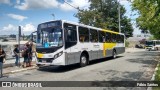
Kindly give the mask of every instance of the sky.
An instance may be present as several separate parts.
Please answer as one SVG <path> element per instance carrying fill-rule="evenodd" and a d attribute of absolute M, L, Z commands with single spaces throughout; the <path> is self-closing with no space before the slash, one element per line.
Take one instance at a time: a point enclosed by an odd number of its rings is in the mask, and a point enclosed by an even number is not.
<path fill-rule="evenodd" d="M 21 26 L 22 28 L 22 33 L 26 34 L 25 35 L 29 34 L 37 29 L 37 25 L 44 22 L 54 20 L 61 20 L 59 19 L 66 20 L 76 22 L 78 22 L 78 19 L 75 17 L 74 16 L 77 12 L 78 11 L 74 8 L 63 2 L 65 1 L 63 0 L 0 0 L 0 35 L 7 35 L 14 34 L 18 34 L 18 26 Z M 67 2 L 70 4 L 80 8 L 81 9 L 86 9 L 88 8 L 90 4 L 88 1 L 89 0 L 64 0 Z M 130 18 L 135 19 L 135 17 L 131 16 L 131 3 L 125 0 L 120 0 L 120 3 L 125 7 L 127 11 L 125 15 L 129 17 Z M 134 29 L 134 34 L 139 34 L 140 32 L 136 26 L 135 28 L 135 23 L 136 22 L 132 21 Z M 54 17 L 53 15 L 54 13 Z"/>

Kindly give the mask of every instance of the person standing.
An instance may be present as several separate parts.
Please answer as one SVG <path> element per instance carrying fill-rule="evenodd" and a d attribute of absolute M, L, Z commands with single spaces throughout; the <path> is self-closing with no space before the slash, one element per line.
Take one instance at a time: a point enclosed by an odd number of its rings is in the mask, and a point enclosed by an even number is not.
<path fill-rule="evenodd" d="M 30 65 L 27 63 L 29 63 L 28 59 L 29 61 L 29 44 L 27 42 L 25 49 L 23 50 L 22 57 L 24 57 L 23 66 L 24 68 Z"/>
<path fill-rule="evenodd" d="M 15 49 L 13 51 L 16 58 L 15 65 L 18 66 L 18 64 L 19 52 L 18 45 L 15 45 Z"/>
<path fill-rule="evenodd" d="M 1 78 L 2 76 L 2 72 L 3 68 L 2 70 L 3 66 L 4 61 L 5 63 L 5 58 L 6 54 L 2 48 L 0 44 L 0 67 L 1 71 L 0 69 L 1 73 Z"/>

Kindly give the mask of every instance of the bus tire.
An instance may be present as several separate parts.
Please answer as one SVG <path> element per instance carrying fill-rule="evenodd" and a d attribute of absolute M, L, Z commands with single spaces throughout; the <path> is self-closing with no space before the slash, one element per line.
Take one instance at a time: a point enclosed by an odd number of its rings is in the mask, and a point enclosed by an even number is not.
<path fill-rule="evenodd" d="M 116 50 L 113 50 L 112 57 L 114 60 L 117 56 Z"/>
<path fill-rule="evenodd" d="M 88 60 L 86 55 L 84 54 L 82 54 L 80 58 L 80 66 L 83 67 L 87 65 Z"/>

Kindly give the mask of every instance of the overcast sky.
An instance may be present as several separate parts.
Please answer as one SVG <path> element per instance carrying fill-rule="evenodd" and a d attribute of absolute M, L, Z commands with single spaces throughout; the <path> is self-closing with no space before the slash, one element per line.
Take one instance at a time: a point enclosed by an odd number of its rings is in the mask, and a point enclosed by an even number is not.
<path fill-rule="evenodd" d="M 21 24 L 24 35 L 25 34 L 29 34 L 34 31 L 36 30 L 38 24 L 43 22 L 53 20 L 54 18 L 56 19 L 60 19 L 67 20 L 75 22 L 78 22 L 78 19 L 73 15 L 77 13 L 77 10 L 63 2 L 63 0 L 0 0 L 0 35 L 4 35 L 17 34 L 19 24 L 20 26 Z M 90 4 L 88 1 L 89 0 L 66 0 L 67 2 L 76 7 L 78 7 L 81 9 L 88 8 Z M 131 16 L 131 8 L 130 3 L 125 0 L 120 0 L 121 4 L 127 9 L 127 11 L 125 15 L 129 17 L 130 18 L 135 19 L 135 17 Z M 134 34 L 137 34 L 141 32 L 134 26 L 135 22 L 132 21 L 134 28 L 135 29 Z M 56 16 L 54 17 L 52 16 L 53 13 Z"/>

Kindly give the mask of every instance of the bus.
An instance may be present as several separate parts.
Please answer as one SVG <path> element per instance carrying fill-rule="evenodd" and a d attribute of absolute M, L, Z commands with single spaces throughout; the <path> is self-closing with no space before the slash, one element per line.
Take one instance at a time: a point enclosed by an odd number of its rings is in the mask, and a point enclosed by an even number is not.
<path fill-rule="evenodd" d="M 125 38 L 124 34 L 112 31 L 94 27 L 82 24 L 72 22 L 64 20 L 54 20 L 56 21 L 51 21 L 39 24 L 37 29 L 36 46 L 36 58 L 37 64 L 38 66 L 45 65 L 67 65 L 79 63 L 82 67 L 87 65 L 92 60 L 108 57 L 116 58 L 117 55 L 125 52 L 125 42 L 124 38 Z"/>
<path fill-rule="evenodd" d="M 160 48 L 160 40 L 147 40 L 145 43 L 145 49 L 149 51 L 154 50 L 159 50 Z"/>

